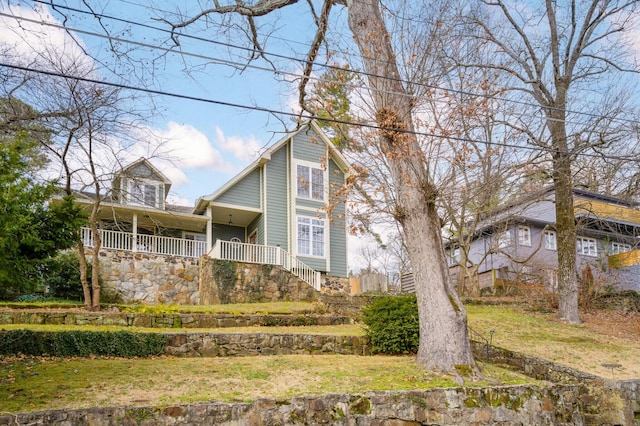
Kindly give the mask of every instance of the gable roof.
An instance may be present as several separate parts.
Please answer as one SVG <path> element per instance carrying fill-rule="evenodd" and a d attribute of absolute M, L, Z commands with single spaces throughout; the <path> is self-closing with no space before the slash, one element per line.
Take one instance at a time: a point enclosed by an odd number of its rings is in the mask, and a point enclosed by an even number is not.
<path fill-rule="evenodd" d="M 352 174 L 354 171 L 352 167 L 341 153 L 328 138 L 315 121 L 312 121 L 304 125 L 294 132 L 288 134 L 268 148 L 264 152 L 261 156 L 210 195 L 197 198 L 193 212 L 195 214 L 200 214 L 204 212 L 207 203 L 216 199 L 251 173 L 271 160 L 271 155 L 277 151 L 297 135 L 309 129 L 313 129 L 328 148 L 330 156 L 342 171 L 347 175 Z"/>
<path fill-rule="evenodd" d="M 170 189 L 172 182 L 146 158 L 142 157 L 134 162 L 124 167 L 120 170 L 115 173 L 113 182 L 115 183 L 120 181 L 121 178 L 129 176 L 127 172 L 136 167 L 143 164 L 155 175 L 164 183 L 165 191 L 165 196 L 167 195 Z"/>

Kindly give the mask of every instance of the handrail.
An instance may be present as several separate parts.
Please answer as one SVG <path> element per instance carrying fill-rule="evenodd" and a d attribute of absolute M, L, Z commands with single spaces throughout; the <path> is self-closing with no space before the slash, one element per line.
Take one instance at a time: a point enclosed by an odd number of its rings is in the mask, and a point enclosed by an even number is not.
<path fill-rule="evenodd" d="M 209 256 L 216 259 L 228 260 L 249 263 L 268 264 L 281 266 L 319 291 L 321 290 L 321 274 L 310 267 L 285 250 L 279 247 L 261 245 L 221 240 L 217 240 L 215 244 L 210 251 Z"/>
<path fill-rule="evenodd" d="M 154 254 L 198 258 L 206 253 L 206 242 L 180 238 L 151 235 L 141 234 L 137 234 L 134 242 L 134 234 L 127 232 L 99 229 L 101 244 L 101 248 L 105 249 L 147 253 Z M 93 235 L 90 228 L 84 227 L 81 230 L 81 236 L 84 246 L 90 248 L 94 247 Z"/>

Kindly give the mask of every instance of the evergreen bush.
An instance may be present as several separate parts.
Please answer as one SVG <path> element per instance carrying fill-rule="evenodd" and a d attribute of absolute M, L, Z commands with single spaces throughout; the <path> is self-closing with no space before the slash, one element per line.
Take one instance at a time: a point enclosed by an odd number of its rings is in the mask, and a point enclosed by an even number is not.
<path fill-rule="evenodd" d="M 78 256 L 76 252 L 63 252 L 48 261 L 43 276 L 44 284 L 49 287 L 49 294 L 55 298 L 79 301 L 83 300 L 83 292 L 80 280 L 80 272 Z M 89 264 L 87 274 L 91 277 L 91 267 Z"/>
<path fill-rule="evenodd" d="M 365 331 L 370 341 L 372 353 L 397 354 L 408 354 L 417 352 L 419 344 L 419 322 L 416 295 L 404 295 L 402 296 L 388 296 L 377 298 L 363 310 L 362 317 L 365 327 Z"/>

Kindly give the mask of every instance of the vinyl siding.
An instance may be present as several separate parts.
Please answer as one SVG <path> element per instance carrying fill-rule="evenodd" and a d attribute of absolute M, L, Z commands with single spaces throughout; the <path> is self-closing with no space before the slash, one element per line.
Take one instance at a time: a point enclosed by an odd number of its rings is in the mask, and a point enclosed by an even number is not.
<path fill-rule="evenodd" d="M 214 222 L 212 232 L 212 239 L 214 244 L 217 239 L 228 241 L 235 237 L 239 238 L 242 242 L 246 242 L 245 239 L 245 228 L 241 227 L 232 226 L 221 224 L 215 224 Z"/>
<path fill-rule="evenodd" d="M 257 244 L 264 245 L 264 215 L 260 215 L 248 225 L 247 230 L 247 237 L 252 234 L 257 229 L 256 237 L 257 235 Z"/>
<path fill-rule="evenodd" d="M 287 144 L 271 155 L 271 160 L 265 166 L 266 170 L 265 174 L 266 178 L 265 186 L 266 196 L 266 202 L 265 211 L 267 212 L 265 225 L 267 236 L 266 245 L 279 246 L 288 251 L 288 214 L 287 197 L 289 189 L 288 180 L 289 171 L 287 150 L 289 145 Z"/>
<path fill-rule="evenodd" d="M 315 132 L 309 129 L 307 132 L 301 132 L 295 135 L 295 138 L 293 142 L 293 158 L 316 163 L 321 163 L 326 156 L 326 145 Z"/>
<path fill-rule="evenodd" d="M 337 203 L 331 213 L 331 219 L 329 227 L 329 233 L 330 243 L 329 247 L 330 253 L 330 275 L 343 277 L 347 276 L 348 269 L 347 260 L 347 236 L 345 207 L 345 203 Z M 334 161 L 329 160 L 329 181 L 330 203 L 335 195 L 335 191 L 339 190 L 344 184 L 344 175 Z"/>
<path fill-rule="evenodd" d="M 256 169 L 239 182 L 220 195 L 215 201 L 221 203 L 247 207 L 254 208 L 260 208 L 260 170 Z"/>

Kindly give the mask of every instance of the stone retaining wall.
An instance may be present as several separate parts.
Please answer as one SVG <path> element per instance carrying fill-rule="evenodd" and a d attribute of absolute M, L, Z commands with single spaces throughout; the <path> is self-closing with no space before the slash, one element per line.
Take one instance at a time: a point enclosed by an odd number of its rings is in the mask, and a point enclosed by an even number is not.
<path fill-rule="evenodd" d="M 168 333 L 169 340 L 165 350 L 166 355 L 189 357 L 248 356 L 267 355 L 285 355 L 296 354 L 311 355 L 330 354 L 369 355 L 368 339 L 363 336 L 341 336 L 296 334 L 244 333 Z"/>
<path fill-rule="evenodd" d="M 317 293 L 313 287 L 278 266 L 244 263 L 202 257 L 200 263 L 200 304 L 217 304 L 271 302 L 289 300 L 312 301 L 316 300 Z"/>
<path fill-rule="evenodd" d="M 186 305 L 199 303 L 199 282 L 198 263 L 197 259 L 118 251 L 100 250 L 100 269 L 102 284 L 106 291 L 119 294 L 124 303 L 137 302 L 142 302 L 151 304 L 160 303 Z"/>
<path fill-rule="evenodd" d="M 221 403 L 217 402 L 159 407 L 132 407 L 98 408 L 82 410 L 61 410 L 12 415 L 8 414 L 0 415 L 0 425 L 50 425 L 55 426 L 80 425 L 104 426 L 127 425 L 219 425 L 223 426 L 254 425 L 317 425 L 321 424 L 373 426 L 386 425 L 392 426 L 436 424 L 441 425 L 480 425 L 484 424 L 521 425 L 573 425 L 596 424 L 624 424 L 625 420 L 609 413 L 586 413 L 582 402 L 584 389 L 574 385 L 557 385 L 546 387 L 524 386 L 510 386 L 486 388 L 454 388 L 419 391 L 382 391 L 359 394 L 339 394 L 295 397 L 288 400 L 261 399 L 250 403 Z"/>
<path fill-rule="evenodd" d="M 15 310 L 0 312 L 0 324 L 42 324 L 63 325 L 129 326 L 155 328 L 216 328 L 266 326 L 305 326 L 318 325 L 322 326 L 352 324 L 353 320 L 345 316 L 333 315 L 296 314 L 243 315 L 221 314 L 202 314 L 192 313 L 160 314 L 109 312 L 82 313 L 76 312 L 51 312 L 44 310 L 33 311 Z"/>

